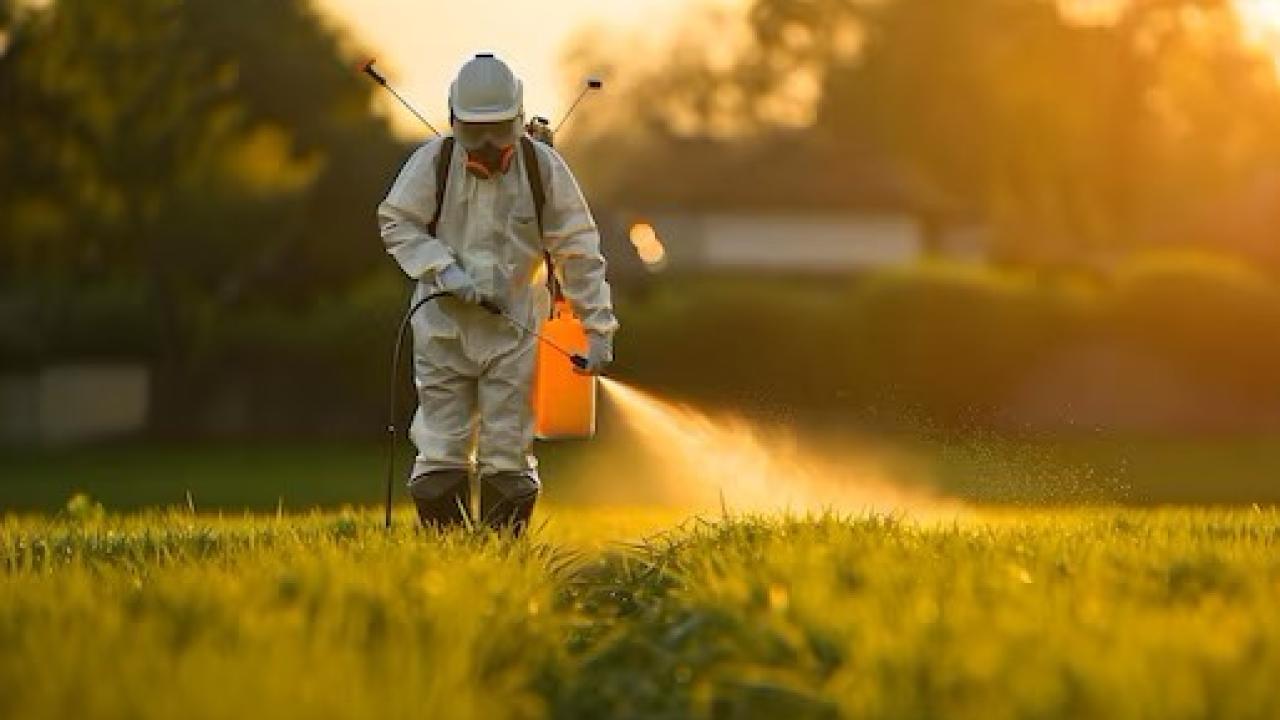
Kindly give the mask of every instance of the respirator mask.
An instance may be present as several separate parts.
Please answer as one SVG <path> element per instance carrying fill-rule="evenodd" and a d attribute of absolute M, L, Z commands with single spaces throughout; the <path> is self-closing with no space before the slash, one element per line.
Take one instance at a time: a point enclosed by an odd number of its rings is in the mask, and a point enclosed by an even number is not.
<path fill-rule="evenodd" d="M 522 127 L 521 118 L 494 122 L 467 122 L 455 121 L 454 126 L 455 136 L 466 152 L 466 169 L 473 175 L 482 179 L 490 179 L 506 172 L 510 167 L 515 155 L 515 145 L 521 133 Z"/>

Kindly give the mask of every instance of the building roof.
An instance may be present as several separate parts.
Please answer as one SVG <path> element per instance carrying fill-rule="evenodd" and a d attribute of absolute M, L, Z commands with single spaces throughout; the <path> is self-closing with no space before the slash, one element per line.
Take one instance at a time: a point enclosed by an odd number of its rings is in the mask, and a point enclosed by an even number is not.
<path fill-rule="evenodd" d="M 779 132 L 764 138 L 720 140 L 701 138 L 669 140 L 660 151 L 647 154 L 633 162 L 617 191 L 618 204 L 640 208 L 664 208 L 705 211 L 791 211 L 948 213 L 956 204 L 871 148 L 843 148 L 838 155 L 819 147 L 809 132 Z"/>

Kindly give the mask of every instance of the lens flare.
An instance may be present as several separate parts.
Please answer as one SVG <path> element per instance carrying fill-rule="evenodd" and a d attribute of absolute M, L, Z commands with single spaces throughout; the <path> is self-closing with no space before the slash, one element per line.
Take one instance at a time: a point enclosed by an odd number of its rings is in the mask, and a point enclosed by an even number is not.
<path fill-rule="evenodd" d="M 872 462 L 853 462 L 821 456 L 804 448 L 784 430 L 767 430 L 736 417 L 713 418 L 692 408 L 669 403 L 611 379 L 601 378 L 601 386 L 630 429 L 656 461 L 656 476 L 645 479 L 654 484 L 665 502 L 700 509 L 722 508 L 734 512 L 790 511 L 795 512 L 882 512 L 909 513 L 916 516 L 949 512 L 954 516 L 958 504 L 937 498 L 922 488 L 906 487 L 889 481 L 887 473 Z"/>
<path fill-rule="evenodd" d="M 629 238 L 638 255 L 648 268 L 652 270 L 662 269 L 666 256 L 665 247 L 659 239 L 656 231 L 653 226 L 647 223 L 636 223 L 630 228 Z"/>

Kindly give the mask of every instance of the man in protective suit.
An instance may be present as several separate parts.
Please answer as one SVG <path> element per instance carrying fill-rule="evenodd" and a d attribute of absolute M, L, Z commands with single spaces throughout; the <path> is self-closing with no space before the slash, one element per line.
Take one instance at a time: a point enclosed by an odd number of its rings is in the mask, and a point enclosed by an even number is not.
<path fill-rule="evenodd" d="M 409 432 L 418 451 L 409 486 L 423 525 L 447 528 L 470 521 L 470 472 L 479 476 L 481 522 L 518 533 L 527 525 L 541 488 L 534 456 L 531 392 L 538 339 L 494 310 L 529 328 L 538 328 L 549 313 L 550 301 L 544 267 L 552 266 L 562 292 L 586 330 L 589 343 L 585 372 L 599 374 L 612 359 L 612 337 L 617 328 L 597 227 L 574 178 L 561 156 L 549 145 L 524 139 L 522 84 L 499 58 L 481 53 L 463 65 L 449 91 L 453 138 L 434 139 L 415 150 L 377 211 L 386 250 L 417 284 L 412 302 L 442 290 L 450 295 L 424 305 L 413 318 L 414 376 L 420 403 Z M 529 171 L 536 172 L 546 201 L 537 209 Z"/>

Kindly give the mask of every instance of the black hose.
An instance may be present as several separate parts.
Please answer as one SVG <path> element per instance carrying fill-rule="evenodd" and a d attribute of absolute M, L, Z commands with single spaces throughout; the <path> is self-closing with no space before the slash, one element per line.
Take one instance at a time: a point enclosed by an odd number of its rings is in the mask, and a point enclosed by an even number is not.
<path fill-rule="evenodd" d="M 450 293 L 441 291 L 429 294 L 416 302 L 409 308 L 399 326 L 392 359 L 390 379 L 388 433 L 389 438 L 387 462 L 385 503 L 385 528 L 390 529 L 391 525 L 397 429 L 397 384 L 399 373 L 399 366 L 405 334 L 415 313 L 424 305 L 439 298 L 450 295 Z"/>

